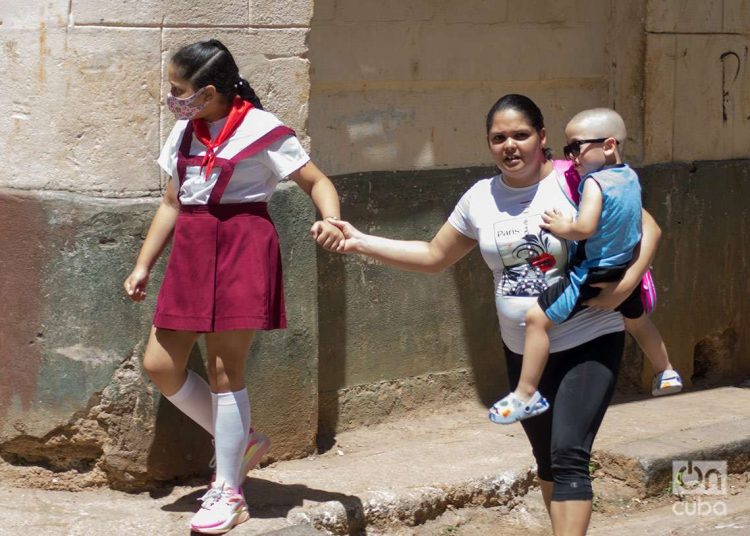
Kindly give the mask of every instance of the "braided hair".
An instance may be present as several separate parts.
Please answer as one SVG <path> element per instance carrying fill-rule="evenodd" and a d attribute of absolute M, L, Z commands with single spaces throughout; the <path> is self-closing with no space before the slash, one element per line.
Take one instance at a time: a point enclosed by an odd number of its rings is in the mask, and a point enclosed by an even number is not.
<path fill-rule="evenodd" d="M 171 61 L 180 71 L 181 77 L 188 82 L 196 89 L 211 85 L 230 102 L 237 94 L 243 99 L 250 102 L 258 109 L 263 109 L 262 103 L 252 87 L 240 74 L 236 61 L 226 46 L 218 40 L 212 39 L 207 41 L 197 42 L 183 47 L 172 56 Z"/>

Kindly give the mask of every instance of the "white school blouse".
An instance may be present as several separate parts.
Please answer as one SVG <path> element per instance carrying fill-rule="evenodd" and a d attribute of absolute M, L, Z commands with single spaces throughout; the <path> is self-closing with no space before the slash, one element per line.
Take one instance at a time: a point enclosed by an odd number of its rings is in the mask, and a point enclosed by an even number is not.
<path fill-rule="evenodd" d="M 267 202 L 272 195 L 278 182 L 306 164 L 310 158 L 296 137 L 288 136 L 276 141 L 254 155 L 237 162 L 232 177 L 220 201 L 221 204 L 234 203 Z M 220 165 L 215 166 L 208 180 L 200 166 L 187 166 L 184 181 L 180 187 L 177 166 L 177 156 L 188 120 L 178 120 L 166 140 L 157 161 L 160 166 L 173 180 L 181 203 L 187 205 L 205 205 L 221 171 Z M 255 108 L 249 111 L 242 123 L 228 140 L 216 149 L 217 158 L 229 159 L 274 128 L 282 125 L 281 121 L 271 113 Z M 191 156 L 205 156 L 205 147 L 193 136 L 190 151 Z M 212 139 L 217 136 L 225 124 L 226 117 L 208 124 Z"/>

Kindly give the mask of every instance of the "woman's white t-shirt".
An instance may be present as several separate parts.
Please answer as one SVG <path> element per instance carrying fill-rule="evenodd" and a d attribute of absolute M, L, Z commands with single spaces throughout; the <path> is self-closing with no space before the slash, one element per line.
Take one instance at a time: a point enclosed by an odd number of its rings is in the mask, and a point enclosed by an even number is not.
<path fill-rule="evenodd" d="M 237 162 L 233 174 L 221 199 L 221 204 L 232 203 L 266 202 L 270 199 L 278 182 L 306 164 L 310 159 L 296 137 L 288 136 L 276 141 L 256 154 Z M 187 166 L 184 181 L 180 187 L 177 169 L 177 155 L 188 120 L 179 120 L 175 125 L 165 142 L 158 160 L 160 167 L 171 176 L 179 193 L 180 203 L 187 205 L 203 205 L 208 203 L 208 199 L 221 171 L 218 165 L 214 167 L 208 181 L 200 166 Z M 216 150 L 216 157 L 230 159 L 261 136 L 282 123 L 271 113 L 255 108 L 249 111 L 242 123 L 230 138 Z M 193 136 L 190 152 L 191 156 L 205 156 L 205 147 Z M 225 118 L 208 124 L 212 140 L 217 136 L 226 122 Z"/>
<path fill-rule="evenodd" d="M 477 241 L 482 255 L 494 276 L 495 298 L 502 339 L 511 351 L 522 355 L 525 341 L 525 314 L 536 302 L 540 293 L 564 275 L 568 257 L 568 243 L 539 228 L 543 211 L 556 209 L 569 216 L 575 216 L 576 207 L 567 199 L 555 170 L 538 183 L 530 187 L 516 188 L 507 186 L 500 175 L 478 181 L 461 198 L 447 221 L 460 233 Z M 575 347 L 602 335 L 624 330 L 621 314 L 611 311 L 602 311 L 586 308 L 565 322 L 550 329 L 551 353 Z"/>

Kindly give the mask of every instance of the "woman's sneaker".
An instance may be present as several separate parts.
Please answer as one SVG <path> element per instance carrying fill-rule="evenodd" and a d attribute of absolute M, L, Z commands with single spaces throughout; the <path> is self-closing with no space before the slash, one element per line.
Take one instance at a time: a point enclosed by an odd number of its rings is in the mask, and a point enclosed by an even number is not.
<path fill-rule="evenodd" d="M 194 515 L 191 521 L 191 530 L 202 534 L 222 534 L 230 530 L 235 526 L 248 520 L 249 516 L 247 505 L 241 490 L 235 490 L 222 483 L 222 485 L 212 487 L 199 499 L 202 503 L 200 510 Z"/>
<path fill-rule="evenodd" d="M 682 379 L 677 371 L 670 369 L 656 374 L 653 379 L 652 384 L 652 396 L 661 396 L 676 393 L 682 390 L 683 386 Z"/>

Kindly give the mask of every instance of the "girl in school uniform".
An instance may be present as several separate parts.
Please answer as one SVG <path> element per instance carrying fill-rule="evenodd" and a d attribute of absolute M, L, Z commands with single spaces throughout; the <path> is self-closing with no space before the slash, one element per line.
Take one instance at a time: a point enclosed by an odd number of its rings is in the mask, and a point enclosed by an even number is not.
<path fill-rule="evenodd" d="M 250 428 L 250 404 L 245 384 L 245 362 L 255 331 L 286 328 L 281 263 L 277 234 L 266 207 L 278 181 L 289 176 L 310 196 L 322 218 L 311 226 L 311 234 L 318 244 L 329 250 L 336 250 L 343 239 L 341 231 L 329 222 L 340 217 L 339 197 L 332 183 L 311 161 L 291 130 L 264 109 L 248 82 L 242 78 L 232 54 L 220 41 L 212 40 L 186 45 L 172 57 L 167 71 L 171 89 L 166 102 L 177 119 L 157 162 L 171 177 L 132 272 L 123 285 L 133 301 L 144 300 L 150 271 L 172 234 L 172 249 L 158 301 L 142 366 L 164 396 L 215 438 L 216 474 L 197 514 L 191 520 L 192 531 L 213 534 L 226 532 L 249 517 L 241 486 L 244 476 L 269 447 L 267 439 Z M 205 335 L 209 383 L 186 368 L 190 351 L 200 334 Z"/>

